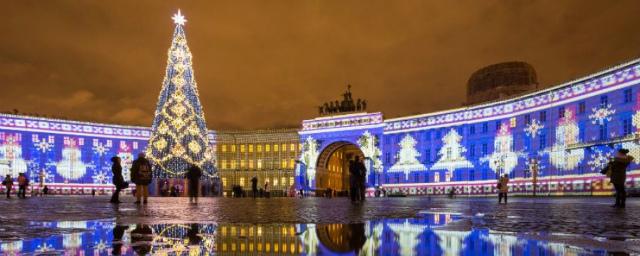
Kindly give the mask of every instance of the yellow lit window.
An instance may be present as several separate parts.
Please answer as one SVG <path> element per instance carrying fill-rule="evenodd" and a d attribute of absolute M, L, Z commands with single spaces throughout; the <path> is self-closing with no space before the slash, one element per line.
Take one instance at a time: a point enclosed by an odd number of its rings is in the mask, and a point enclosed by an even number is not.
<path fill-rule="evenodd" d="M 240 243 L 240 251 L 243 252 L 247 249 L 246 248 L 245 246 L 246 246 L 243 242 L 241 245 Z"/>
<path fill-rule="evenodd" d="M 295 167 L 295 160 L 294 159 L 290 159 L 289 168 L 292 169 Z"/>
<path fill-rule="evenodd" d="M 514 118 L 513 116 L 510 120 L 510 128 L 515 128 L 517 123 L 516 120 L 515 116 Z"/>
<path fill-rule="evenodd" d="M 254 161 L 253 160 L 249 160 L 249 169 L 253 169 L 254 167 Z"/>
<path fill-rule="evenodd" d="M 287 186 L 286 182 L 286 178 L 285 177 L 281 177 L 281 182 L 282 186 L 286 186 L 285 187 Z M 286 235 L 286 232 L 285 233 Z"/>
<path fill-rule="evenodd" d="M 276 252 L 276 254 L 279 250 L 279 247 L 277 243 L 275 244 L 274 245 L 274 252 Z"/>
<path fill-rule="evenodd" d="M 274 144 L 273 147 L 274 152 L 278 152 L 279 150 L 279 145 L 278 144 Z"/>
<path fill-rule="evenodd" d="M 294 177 L 290 177 L 289 180 L 289 182 L 290 186 L 294 185 Z"/>
<path fill-rule="evenodd" d="M 249 246 L 249 251 L 252 252 L 254 251 L 254 243 L 250 243 Z"/>
<path fill-rule="evenodd" d="M 246 147 L 243 143 L 241 146 L 240 144 L 240 152 L 244 153 L 246 149 Z"/>
<path fill-rule="evenodd" d="M 249 152 L 252 153 L 254 149 L 254 145 L 253 144 L 249 144 L 248 147 Z"/>
<path fill-rule="evenodd" d="M 294 142 L 293 144 L 292 142 L 290 145 L 290 151 L 295 152 L 296 151 L 295 146 Z"/>
<path fill-rule="evenodd" d="M 268 243 L 266 244 L 265 245 L 265 250 L 266 252 L 270 252 L 270 244 Z"/>
<path fill-rule="evenodd" d="M 227 167 L 227 162 L 224 158 L 223 160 L 221 160 L 220 164 L 220 168 L 222 169 L 226 169 Z"/>
<path fill-rule="evenodd" d="M 221 150 L 222 152 L 226 152 L 227 150 L 227 146 L 228 145 L 225 144 L 221 145 Z"/>
<path fill-rule="evenodd" d="M 262 243 L 257 243 L 257 249 L 260 253 L 262 250 Z"/>
<path fill-rule="evenodd" d="M 236 251 L 236 247 L 237 247 L 236 243 L 232 243 L 231 248 L 231 250 L 235 252 Z"/>
<path fill-rule="evenodd" d="M 266 144 L 265 147 L 265 152 L 270 152 L 270 144 Z"/>
<path fill-rule="evenodd" d="M 277 178 L 273 178 L 273 186 L 276 187 L 278 186 L 278 179 Z"/>
<path fill-rule="evenodd" d="M 262 159 L 258 159 L 257 162 L 257 169 L 262 169 Z"/>
<path fill-rule="evenodd" d="M 287 149 L 287 148 L 286 144 L 282 144 L 281 147 L 282 151 L 286 151 Z"/>
<path fill-rule="evenodd" d="M 236 150 L 236 145 L 234 144 L 232 145 L 231 146 L 231 152 L 235 152 Z"/>
<path fill-rule="evenodd" d="M 244 186 L 245 184 L 245 179 L 246 178 L 242 177 L 241 176 L 239 184 L 240 186 Z"/>
<path fill-rule="evenodd" d="M 230 168 L 232 169 L 236 169 L 237 164 L 236 160 L 231 160 L 230 163 Z"/>
<path fill-rule="evenodd" d="M 227 178 L 222 178 L 222 182 L 224 187 L 228 186 L 227 185 Z"/>
<path fill-rule="evenodd" d="M 287 168 L 287 160 L 285 159 L 283 159 L 281 163 L 281 168 Z"/>
<path fill-rule="evenodd" d="M 293 243 L 290 244 L 291 253 L 295 253 L 295 244 Z"/>
<path fill-rule="evenodd" d="M 227 244 L 225 243 L 222 244 L 222 249 L 223 251 L 227 251 Z"/>
<path fill-rule="evenodd" d="M 257 145 L 256 148 L 257 148 L 257 152 L 262 152 L 262 145 Z"/>
<path fill-rule="evenodd" d="M 240 168 L 242 169 L 246 167 L 246 160 L 242 159 L 240 161 Z"/>

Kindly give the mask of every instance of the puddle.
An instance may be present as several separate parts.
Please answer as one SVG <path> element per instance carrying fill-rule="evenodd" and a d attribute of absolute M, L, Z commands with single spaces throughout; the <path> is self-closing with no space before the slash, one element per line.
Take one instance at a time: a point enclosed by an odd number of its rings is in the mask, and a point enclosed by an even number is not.
<path fill-rule="evenodd" d="M 383 219 L 354 224 L 233 224 L 227 223 L 149 224 L 116 224 L 115 219 L 87 221 L 32 222 L 27 229 L 47 229 L 46 236 L 38 237 L 16 241 L 0 241 L 0 251 L 4 255 L 135 255 L 141 254 L 160 255 L 207 255 L 211 254 L 230 255 L 263 255 L 267 254 L 288 255 L 608 255 L 607 250 L 600 248 L 587 248 L 542 238 L 511 233 L 501 233 L 483 229 L 452 230 L 447 227 L 466 219 L 462 215 L 452 213 L 422 212 L 417 219 Z"/>

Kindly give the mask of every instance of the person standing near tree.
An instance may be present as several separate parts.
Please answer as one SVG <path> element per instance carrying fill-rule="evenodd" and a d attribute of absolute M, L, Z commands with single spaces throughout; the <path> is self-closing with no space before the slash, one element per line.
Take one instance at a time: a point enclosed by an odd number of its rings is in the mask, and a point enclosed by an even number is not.
<path fill-rule="evenodd" d="M 10 194 L 13 186 L 13 180 L 10 175 L 7 174 L 5 178 L 2 183 L 3 186 L 5 186 L 7 200 L 8 199 L 10 198 Z"/>
<path fill-rule="evenodd" d="M 126 188 L 129 185 L 124 180 L 122 173 L 121 158 L 116 156 L 115 156 L 111 158 L 112 165 L 113 181 L 114 186 L 115 184 L 115 189 L 112 195 L 110 202 L 113 203 L 120 203 L 119 198 L 119 194 L 121 190 Z"/>
<path fill-rule="evenodd" d="M 147 203 L 148 195 L 148 186 L 152 180 L 152 168 L 151 164 L 145 157 L 144 153 L 139 153 L 138 158 L 133 161 L 131 169 L 131 179 L 136 185 L 136 204 L 140 204 L 142 198 L 145 205 Z"/>
<path fill-rule="evenodd" d="M 199 181 L 202 175 L 202 171 L 201 168 L 194 164 L 189 169 L 187 173 L 187 176 L 189 184 L 189 199 L 190 203 L 195 203 L 197 204 L 198 199 L 199 185 Z"/>

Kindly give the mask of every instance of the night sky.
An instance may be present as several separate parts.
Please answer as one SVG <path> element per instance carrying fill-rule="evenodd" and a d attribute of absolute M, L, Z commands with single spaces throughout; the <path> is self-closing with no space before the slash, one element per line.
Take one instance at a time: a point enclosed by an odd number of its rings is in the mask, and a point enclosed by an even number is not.
<path fill-rule="evenodd" d="M 467 79 L 473 71 L 493 63 L 515 60 L 530 62 L 536 69 L 542 86 L 553 86 L 640 57 L 640 1 L 476 1 L 347 1 L 341 0 L 305 1 L 4 1 L 0 25 L 0 112 L 17 109 L 21 112 L 63 116 L 76 120 L 150 126 L 164 75 L 168 50 L 174 26 L 170 16 L 180 8 L 188 21 L 185 28 L 193 57 L 196 78 L 209 129 L 245 129 L 300 126 L 301 120 L 317 116 L 317 106 L 326 101 L 338 99 L 348 83 L 353 85 L 353 96 L 367 98 L 370 111 L 382 111 L 386 118 L 423 113 L 460 106 L 465 98 Z"/>

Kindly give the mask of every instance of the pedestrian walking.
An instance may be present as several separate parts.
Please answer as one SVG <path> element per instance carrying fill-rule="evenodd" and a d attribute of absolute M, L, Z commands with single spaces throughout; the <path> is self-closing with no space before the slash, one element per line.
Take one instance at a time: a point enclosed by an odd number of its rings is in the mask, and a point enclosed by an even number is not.
<path fill-rule="evenodd" d="M 189 199 L 190 203 L 196 203 L 197 205 L 200 180 L 200 179 L 202 175 L 202 171 L 201 168 L 194 164 L 188 169 L 187 174 L 188 181 L 189 187 L 188 186 L 189 194 Z"/>
<path fill-rule="evenodd" d="M 18 197 L 23 199 L 26 198 L 26 189 L 28 185 L 29 181 L 25 174 L 23 173 L 19 173 L 18 180 L 18 187 L 19 185 L 18 193 Z"/>
<path fill-rule="evenodd" d="M 10 175 L 6 175 L 6 176 L 3 181 L 2 184 L 5 188 L 6 192 L 6 198 L 8 199 L 10 198 L 10 194 L 13 186 L 13 180 Z"/>
<path fill-rule="evenodd" d="M 627 168 L 631 162 L 634 158 L 628 155 L 629 150 L 625 149 L 619 149 L 614 157 L 601 172 L 601 173 L 605 174 L 610 177 L 610 181 L 614 186 L 615 192 L 615 204 L 611 207 L 618 208 L 625 208 L 626 198 L 626 192 L 625 188 L 626 178 L 626 174 Z"/>
<path fill-rule="evenodd" d="M 122 173 L 121 158 L 116 156 L 115 156 L 111 158 L 112 165 L 113 181 L 115 188 L 115 189 L 112 195 L 110 202 L 115 204 L 120 203 L 119 196 L 121 190 L 126 188 L 130 185 L 124 180 Z"/>
<path fill-rule="evenodd" d="M 256 198 L 258 193 L 258 178 L 255 176 L 253 176 L 251 180 L 251 182 L 253 198 Z"/>
<path fill-rule="evenodd" d="M 499 204 L 501 203 L 503 198 L 504 198 L 504 203 L 507 204 L 507 199 L 508 187 L 509 179 L 507 174 L 504 174 L 503 176 L 499 178 L 497 186 L 499 192 L 498 194 L 499 200 Z"/>
<path fill-rule="evenodd" d="M 267 180 L 264 185 L 264 193 L 266 198 L 269 198 L 270 197 L 269 186 L 269 181 Z"/>
<path fill-rule="evenodd" d="M 131 179 L 136 185 L 136 204 L 140 204 L 142 198 L 145 205 L 147 202 L 149 192 L 148 191 L 148 186 L 152 180 L 152 168 L 151 164 L 145 157 L 144 153 L 140 153 L 137 159 L 133 161 L 131 169 Z"/>

